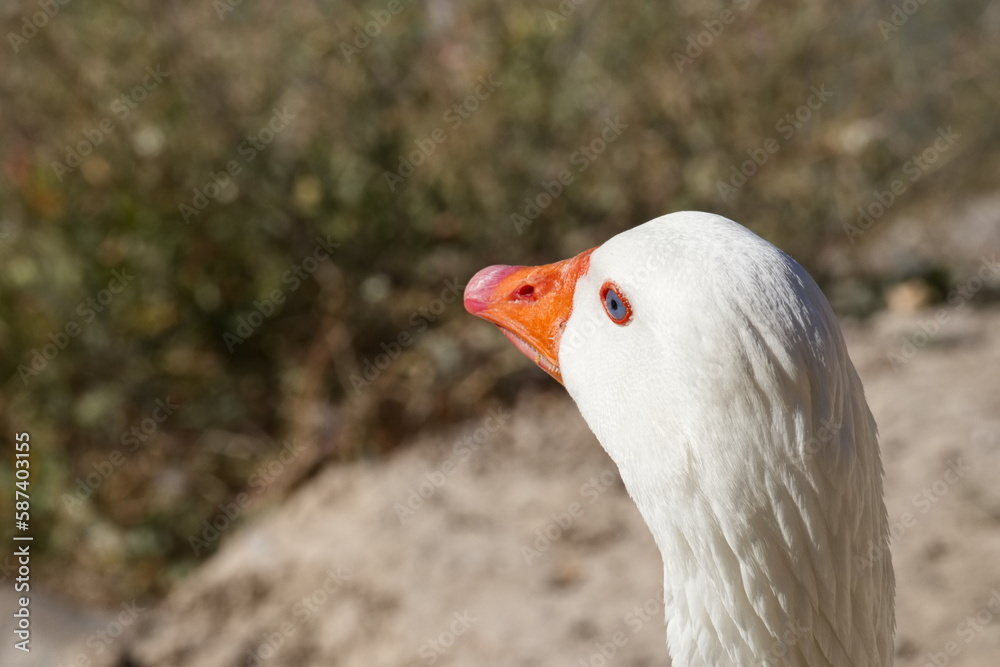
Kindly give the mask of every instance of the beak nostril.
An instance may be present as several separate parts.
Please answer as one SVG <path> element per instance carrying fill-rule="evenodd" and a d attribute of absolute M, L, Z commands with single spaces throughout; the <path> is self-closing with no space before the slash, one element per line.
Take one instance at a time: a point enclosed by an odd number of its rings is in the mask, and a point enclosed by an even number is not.
<path fill-rule="evenodd" d="M 532 298 L 534 293 L 534 289 L 533 285 L 525 284 L 515 290 L 513 295 L 516 299 L 523 300 Z"/>

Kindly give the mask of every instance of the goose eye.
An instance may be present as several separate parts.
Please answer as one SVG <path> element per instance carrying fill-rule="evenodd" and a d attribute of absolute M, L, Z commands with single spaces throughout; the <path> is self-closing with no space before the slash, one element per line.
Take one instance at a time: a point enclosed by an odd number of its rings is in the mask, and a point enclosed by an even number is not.
<path fill-rule="evenodd" d="M 632 311 L 629 303 L 622 293 L 618 286 L 610 282 L 606 282 L 601 289 L 601 298 L 606 312 L 613 322 L 620 325 L 626 325 L 630 320 L 632 315 Z"/>

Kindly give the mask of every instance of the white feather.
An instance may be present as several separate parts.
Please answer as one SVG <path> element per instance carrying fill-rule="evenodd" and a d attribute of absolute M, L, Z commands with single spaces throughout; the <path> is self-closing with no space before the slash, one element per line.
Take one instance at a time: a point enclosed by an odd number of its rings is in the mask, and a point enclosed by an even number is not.
<path fill-rule="evenodd" d="M 832 310 L 813 280 L 793 259 L 738 224 L 715 215 L 686 212 L 664 216 L 612 238 L 591 255 L 589 271 L 577 282 L 572 311 L 558 352 L 564 383 L 593 431 L 613 459 L 663 555 L 668 645 L 675 667 L 702 665 L 880 666 L 893 663 L 894 576 L 887 548 L 888 535 L 876 427 Z M 604 311 L 599 291 L 606 280 L 615 282 L 631 303 L 633 318 L 625 327 L 613 323 Z"/>

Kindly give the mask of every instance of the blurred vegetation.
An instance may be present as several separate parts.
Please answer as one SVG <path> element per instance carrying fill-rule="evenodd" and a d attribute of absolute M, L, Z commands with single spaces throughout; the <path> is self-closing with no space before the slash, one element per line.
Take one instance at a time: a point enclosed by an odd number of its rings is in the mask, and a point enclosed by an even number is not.
<path fill-rule="evenodd" d="M 826 254 L 849 246 L 842 226 L 947 126 L 962 136 L 884 217 L 917 212 L 941 216 L 954 203 L 996 188 L 1000 171 L 1000 5 L 980 2 L 928 3 L 883 37 L 892 3 L 694 2 L 401 2 L 153 2 L 67 3 L 29 39 L 7 41 L 0 59 L 0 347 L 4 348 L 0 417 L 4 442 L 23 429 L 32 433 L 32 523 L 41 570 L 65 592 L 97 602 L 159 594 L 219 544 L 213 541 L 196 556 L 189 540 L 245 490 L 260 507 L 326 462 L 379 456 L 419 429 L 479 414 L 484 400 L 510 400 L 526 382 L 555 386 L 463 311 L 448 289 L 488 263 L 545 263 L 588 248 L 639 222 L 678 209 L 712 210 L 738 220 L 785 248 L 826 284 L 833 278 Z M 771 137 L 780 146 L 745 184 L 724 198 L 718 184 Z M 512 219 L 565 169 L 574 179 L 532 222 L 517 229 Z M 598 139 L 610 118 L 628 126 L 581 170 L 578 151 Z M 69 322 L 80 328 L 37 375 L 24 373 L 36 351 L 58 343 Z M 0 10 L 4 32 L 20 33 L 36 2 L 15 2 Z M 66 502 L 80 482 L 112 465 L 114 471 L 85 498 Z M 798 112 L 809 117 L 787 137 L 777 123 Z M 2 489 L 13 488 L 12 455 L 0 461 Z M 135 277 L 117 293 L 107 292 L 115 270 Z M 162 422 L 150 421 L 160 400 L 179 406 Z M 156 431 L 136 444 L 126 436 L 145 421 Z M 314 261 L 319 238 L 336 247 L 329 258 Z M 833 96 L 803 113 L 815 87 Z M 287 440 L 296 442 L 291 463 L 275 463 Z M 256 321 L 260 322 L 241 343 L 225 337 Z M 422 162 L 400 182 L 400 158 Z M 10 492 L 0 496 L 0 516 L 11 516 Z"/>

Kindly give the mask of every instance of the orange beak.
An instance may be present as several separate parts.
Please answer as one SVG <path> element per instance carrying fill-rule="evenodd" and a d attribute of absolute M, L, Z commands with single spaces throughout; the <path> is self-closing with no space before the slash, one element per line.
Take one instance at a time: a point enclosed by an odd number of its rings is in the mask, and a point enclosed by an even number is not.
<path fill-rule="evenodd" d="M 469 312 L 498 326 L 507 338 L 523 353 L 562 384 L 558 355 L 562 333 L 571 314 L 577 279 L 589 269 L 590 255 L 594 249 L 590 249 L 571 259 L 536 267 L 496 265 L 481 270 L 469 281 L 464 293 L 464 305 Z"/>

